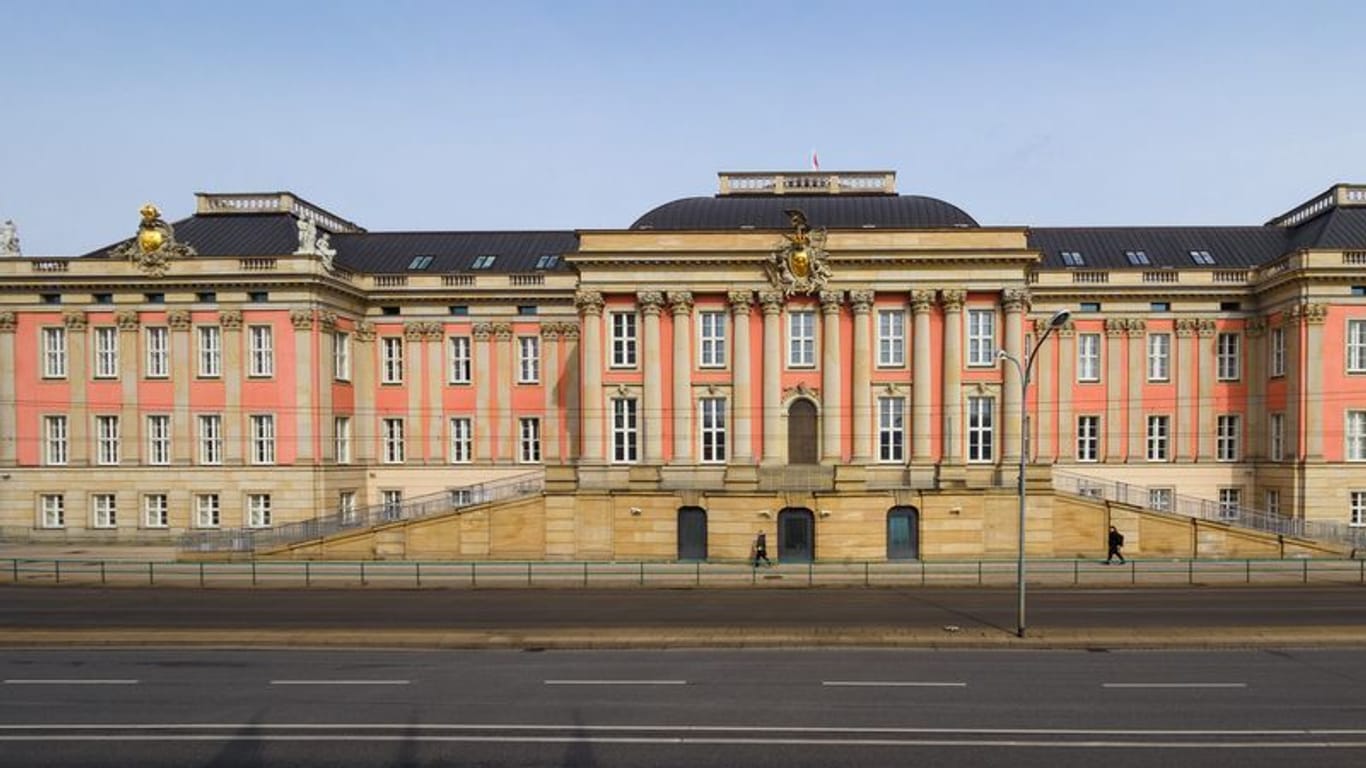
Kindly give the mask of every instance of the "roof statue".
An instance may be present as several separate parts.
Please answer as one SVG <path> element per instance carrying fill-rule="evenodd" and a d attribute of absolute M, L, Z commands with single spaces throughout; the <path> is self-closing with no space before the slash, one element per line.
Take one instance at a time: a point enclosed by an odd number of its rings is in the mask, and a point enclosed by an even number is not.
<path fill-rule="evenodd" d="M 20 243 L 15 223 L 11 220 L 6 220 L 3 225 L 0 225 L 0 257 L 16 257 L 21 256 Z"/>
<path fill-rule="evenodd" d="M 334 268 L 334 258 L 337 252 L 330 244 L 330 235 L 326 232 L 321 233 L 315 242 L 315 249 L 320 258 L 325 269 L 331 272 Z"/>
<path fill-rule="evenodd" d="M 793 232 L 783 234 L 784 242 L 778 249 L 772 252 L 765 266 L 773 285 L 789 296 L 798 293 L 811 295 L 823 289 L 832 274 L 826 262 L 827 256 L 825 249 L 826 233 L 824 229 L 812 230 L 803 211 L 796 209 L 789 209 L 784 211 L 792 225 Z"/>
<path fill-rule="evenodd" d="M 136 237 L 120 244 L 108 252 L 110 256 L 136 262 L 141 270 L 154 277 L 164 276 L 172 259 L 193 257 L 197 254 L 191 246 L 176 241 L 173 227 L 161 217 L 160 210 L 149 202 L 140 209 L 141 220 Z"/>
<path fill-rule="evenodd" d="M 298 246 L 295 252 L 296 255 L 313 255 L 317 253 L 318 233 L 316 223 L 306 218 L 299 218 L 297 222 L 298 236 Z"/>

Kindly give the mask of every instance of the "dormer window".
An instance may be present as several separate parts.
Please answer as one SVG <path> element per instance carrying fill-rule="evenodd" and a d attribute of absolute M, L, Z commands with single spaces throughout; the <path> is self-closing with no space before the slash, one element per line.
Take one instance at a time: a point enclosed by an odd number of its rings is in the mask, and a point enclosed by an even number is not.
<path fill-rule="evenodd" d="M 538 257 L 535 267 L 535 269 L 541 270 L 554 268 L 559 263 L 559 256 L 555 254 L 549 254 Z"/>
<path fill-rule="evenodd" d="M 434 256 L 430 255 L 418 255 L 411 260 L 407 268 L 411 271 L 418 271 L 428 269 L 434 260 Z"/>
<path fill-rule="evenodd" d="M 1059 252 L 1064 265 L 1071 267 L 1077 267 L 1084 266 L 1084 258 L 1080 251 L 1072 251 L 1067 250 Z"/>
<path fill-rule="evenodd" d="M 1215 265 L 1215 260 L 1209 251 L 1205 250 L 1192 250 L 1188 252 L 1194 263 L 1198 265 Z"/>
<path fill-rule="evenodd" d="M 1151 261 L 1145 251 L 1141 250 L 1130 250 L 1124 252 L 1129 265 L 1138 266 L 1150 265 Z"/>
<path fill-rule="evenodd" d="M 492 267 L 497 257 L 496 255 L 480 255 L 475 258 L 470 268 L 473 270 L 486 270 Z"/>

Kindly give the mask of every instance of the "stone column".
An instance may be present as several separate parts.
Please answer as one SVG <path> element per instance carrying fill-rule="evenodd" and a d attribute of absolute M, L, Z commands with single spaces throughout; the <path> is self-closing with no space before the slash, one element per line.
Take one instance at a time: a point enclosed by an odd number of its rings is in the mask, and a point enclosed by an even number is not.
<path fill-rule="evenodd" d="M 692 420 L 691 387 L 692 359 L 691 354 L 693 295 L 688 291 L 670 291 L 667 296 L 671 312 L 673 340 L 672 345 L 672 431 L 673 437 L 672 464 L 686 464 L 692 462 Z"/>
<path fill-rule="evenodd" d="M 1076 416 L 1073 405 L 1073 394 L 1076 378 L 1075 323 L 1070 320 L 1056 331 L 1059 365 L 1057 398 L 1058 404 L 1058 431 L 1059 437 L 1058 456 L 1060 461 L 1072 461 L 1076 455 Z"/>
<path fill-rule="evenodd" d="M 740 464 L 753 464 L 753 441 L 752 428 L 754 409 L 752 393 L 752 356 L 750 338 L 750 317 L 754 293 L 748 290 L 738 290 L 727 293 L 733 319 L 734 333 L 734 358 L 732 367 L 734 408 L 733 424 L 735 429 L 735 437 L 729 463 Z M 768 372 L 766 368 L 764 374 L 766 383 Z"/>
<path fill-rule="evenodd" d="M 912 381 L 912 434 L 911 457 L 913 463 L 932 463 L 934 458 L 931 430 L 933 395 L 932 387 L 931 336 L 931 315 L 935 299 L 935 291 L 926 289 L 917 289 L 910 292 L 913 320 Z"/>
<path fill-rule="evenodd" d="M 1057 430 L 1055 422 L 1060 397 L 1054 380 L 1055 364 L 1055 354 L 1059 342 L 1051 337 L 1039 350 L 1034 371 L 1035 382 L 1034 389 L 1038 405 L 1035 409 L 1031 425 L 1030 441 L 1031 453 L 1030 461 L 1045 460 L 1051 464 L 1055 455 L 1053 436 Z M 1049 320 L 1044 318 L 1035 318 L 1033 325 L 1034 338 L 1041 338 L 1048 332 Z"/>
<path fill-rule="evenodd" d="M 353 333 L 352 361 L 354 382 L 353 415 L 353 444 L 356 463 L 364 465 L 375 464 L 377 417 L 374 406 L 377 402 L 376 371 L 375 329 L 372 323 L 362 320 L 355 323 Z"/>
<path fill-rule="evenodd" d="M 582 444 L 582 404 L 580 369 L 580 327 L 577 323 L 567 322 L 560 325 L 565 342 L 565 353 L 564 372 L 558 381 L 564 386 L 559 398 L 565 408 L 566 418 L 564 424 L 566 453 L 564 458 L 571 460 L 578 458 Z"/>
<path fill-rule="evenodd" d="M 1244 329 L 1247 340 L 1247 366 L 1244 373 L 1248 386 L 1248 395 L 1244 429 L 1240 437 L 1240 455 L 1243 461 L 1255 461 L 1265 455 L 1264 413 L 1266 409 L 1265 390 L 1268 371 L 1265 365 L 1265 350 L 1263 340 L 1266 327 L 1265 319 L 1261 317 L 1252 317 L 1245 322 Z"/>
<path fill-rule="evenodd" d="M 319 449 L 318 454 L 323 464 L 331 464 L 336 462 L 335 445 L 335 414 L 333 408 L 333 395 L 335 363 L 335 334 L 337 330 L 337 314 L 331 311 L 322 311 L 319 315 L 320 334 L 318 347 L 320 351 L 316 374 L 317 388 L 317 412 L 319 440 Z M 327 340 L 325 346 L 323 340 L 325 336 Z"/>
<path fill-rule="evenodd" d="M 1193 382 L 1197 377 L 1195 336 L 1198 324 L 1195 318 L 1178 318 L 1175 325 L 1176 335 L 1170 362 L 1170 373 L 1175 379 L 1177 387 L 1177 400 L 1172 417 L 1175 423 L 1172 428 L 1174 439 L 1173 457 L 1177 462 L 1190 461 L 1193 457 L 1192 450 L 1194 415 L 1196 409 Z M 1139 427 L 1146 437 L 1146 422 Z"/>
<path fill-rule="evenodd" d="M 317 387 L 314 378 L 318 363 L 313 358 L 314 337 L 313 333 L 314 321 L 312 310 L 291 310 L 290 317 L 293 328 L 294 354 L 295 367 L 294 372 L 294 395 L 296 435 L 296 453 L 295 464 L 304 465 L 313 463 L 314 457 L 315 416 L 313 405 L 313 393 Z M 286 414 L 281 414 L 276 421 L 287 418 Z"/>
<path fill-rule="evenodd" d="M 422 450 L 425 444 L 423 437 L 425 425 L 422 418 L 423 411 L 423 381 L 422 377 L 424 322 L 405 322 L 403 328 L 403 386 L 406 390 L 407 408 L 404 420 L 404 464 L 417 464 L 423 462 Z"/>
<path fill-rule="evenodd" d="M 494 390 L 497 394 L 493 407 L 498 417 L 499 431 L 494 459 L 514 463 L 517 459 L 517 445 L 519 437 L 513 412 L 512 389 L 516 380 L 513 358 L 513 335 L 511 323 L 498 322 L 493 324 L 498 385 Z"/>
<path fill-rule="evenodd" d="M 785 301 L 783 293 L 779 291 L 761 291 L 758 296 L 763 311 L 763 356 L 762 389 L 763 439 L 762 462 L 769 465 L 782 463 L 785 457 L 784 436 L 781 431 L 783 408 L 781 388 L 782 344 L 781 315 Z"/>
<path fill-rule="evenodd" d="M 1125 346 L 1128 323 L 1128 318 L 1111 317 L 1105 320 L 1106 343 L 1104 352 L 1105 362 L 1104 382 L 1106 393 L 1105 440 L 1105 462 L 1123 462 L 1125 444 L 1124 411 L 1125 392 L 1123 385 Z"/>
<path fill-rule="evenodd" d="M 544 412 L 542 418 L 542 457 L 545 464 L 559 463 L 561 452 L 561 434 L 558 399 L 560 376 L 560 356 L 559 341 L 562 331 L 562 324 L 553 322 L 541 323 L 540 329 L 542 358 L 541 380 L 544 393 Z"/>
<path fill-rule="evenodd" d="M 68 421 L 69 441 L 68 466 L 82 466 L 95 464 L 95 442 L 89 439 L 93 427 L 87 407 L 88 362 L 89 358 L 86 342 L 87 321 L 84 314 L 77 312 L 63 314 L 63 323 L 67 331 L 68 377 L 71 393 L 71 406 Z"/>
<path fill-rule="evenodd" d="M 0 371 L 0 466 L 14 466 L 17 461 L 17 428 L 16 377 L 17 372 L 15 366 L 9 365 L 7 370 Z M 17 320 L 14 311 L 0 311 L 0 360 L 15 361 L 15 339 Z M 72 420 L 69 416 L 68 421 L 68 431 Z M 69 450 L 68 460 L 74 458 Z"/>
<path fill-rule="evenodd" d="M 1301 384 L 1305 363 L 1303 356 L 1302 327 L 1304 305 L 1297 304 L 1289 307 L 1283 315 L 1282 322 L 1285 332 L 1285 422 L 1284 445 L 1286 460 L 1300 461 L 1304 459 L 1306 443 L 1303 439 L 1303 418 L 1301 398 L 1303 394 Z M 1291 508 L 1293 516 L 1302 516 L 1304 501 L 1300 493 L 1296 491 L 1296 500 Z"/>
<path fill-rule="evenodd" d="M 445 327 L 441 321 L 429 321 L 424 323 L 423 334 L 426 362 L 424 377 L 426 396 L 426 464 L 445 464 L 445 447 L 443 443 L 445 432 L 445 417 L 442 393 L 446 378 L 445 365 Z"/>
<path fill-rule="evenodd" d="M 475 393 L 476 412 L 474 418 L 473 461 L 483 463 L 493 462 L 494 458 L 491 438 L 494 429 L 493 392 L 496 385 L 495 374 L 491 359 L 490 342 L 494 332 L 492 322 L 477 322 L 472 325 L 472 383 Z"/>
<path fill-rule="evenodd" d="M 142 429 L 138 399 L 139 363 L 142 357 L 139 332 L 140 320 L 137 311 L 123 310 L 116 313 L 116 320 L 119 331 L 119 349 L 121 404 L 119 421 L 120 439 L 120 464 L 138 464 L 143 453 L 141 441 Z M 80 354 L 83 362 L 87 357 L 83 349 Z"/>
<path fill-rule="evenodd" d="M 871 403 L 871 378 L 873 355 L 871 335 L 871 314 L 875 297 L 874 290 L 851 290 L 850 297 L 854 323 L 853 336 L 852 406 L 853 462 L 867 464 L 873 459 L 872 439 L 873 422 L 875 417 Z"/>
<path fill-rule="evenodd" d="M 1197 352 L 1199 372 L 1198 388 L 1195 404 L 1198 414 L 1196 420 L 1198 454 L 1197 461 L 1213 461 L 1215 454 L 1215 408 L 1213 398 L 1213 393 L 1215 374 L 1215 343 L 1216 327 L 1213 319 L 1203 318 L 1198 321 L 1197 330 Z"/>
<path fill-rule="evenodd" d="M 643 291 L 638 293 L 637 299 L 643 315 L 643 392 L 642 396 L 644 439 L 643 464 L 657 466 L 663 463 L 663 394 L 661 336 L 660 319 L 665 299 L 663 293 L 658 291 Z"/>
<path fill-rule="evenodd" d="M 1128 364 L 1127 368 L 1128 386 L 1127 402 L 1128 406 L 1127 423 L 1128 442 L 1126 459 L 1130 462 L 1141 462 L 1146 460 L 1145 449 L 1146 426 L 1143 417 L 1144 408 L 1143 395 L 1143 387 L 1146 379 L 1145 370 L 1145 358 L 1146 321 L 1140 318 L 1130 318 L 1127 323 L 1126 331 L 1128 340 Z"/>
<path fill-rule="evenodd" d="M 1021 434 L 1021 416 L 1025 405 L 1022 399 L 1020 372 L 1012 363 L 1004 362 L 1000 364 L 1003 371 L 1003 433 L 1001 462 L 1010 465 L 1017 464 L 1020 458 Z M 1023 365 L 1027 364 L 1024 337 L 1023 318 L 1029 304 L 1028 292 L 1023 289 L 1006 289 L 1001 293 L 1005 312 L 1005 321 L 1003 345 L 1006 351 Z"/>
<path fill-rule="evenodd" d="M 962 386 L 963 307 L 966 299 L 966 291 L 959 289 L 941 290 L 941 302 L 945 314 L 943 334 L 943 417 L 942 431 L 943 435 L 942 464 L 961 464 L 964 460 L 962 445 L 963 428 L 962 419 Z"/>
<path fill-rule="evenodd" d="M 822 436 L 821 461 L 842 462 L 842 390 L 841 385 L 843 369 L 840 346 L 840 318 L 844 296 L 843 291 L 820 291 L 819 298 L 823 318 L 822 342 L 822 390 L 821 394 Z"/>
<path fill-rule="evenodd" d="M 580 418 L 582 439 L 581 455 L 583 463 L 600 464 L 604 461 L 603 426 L 604 419 L 602 381 L 603 368 L 602 331 L 602 318 L 605 302 L 600 291 L 582 290 L 575 295 L 575 304 L 582 318 L 582 381 Z"/>
<path fill-rule="evenodd" d="M 219 315 L 219 322 L 222 332 L 224 403 L 221 423 L 223 443 L 222 459 L 225 466 L 239 465 L 243 463 L 242 436 L 243 427 L 242 400 L 241 394 L 243 380 L 248 372 L 243 363 L 243 336 L 242 332 L 243 318 L 239 310 L 222 310 Z M 373 396 L 373 392 L 367 392 L 367 396 Z"/>
<path fill-rule="evenodd" d="M 191 336 L 192 327 L 190 312 L 177 308 L 168 312 L 167 320 L 170 331 L 171 374 L 173 378 L 173 407 L 170 415 L 171 427 L 171 462 L 176 465 L 188 465 L 192 463 L 192 443 L 190 419 L 190 381 L 197 373 L 198 367 Z"/>
<path fill-rule="evenodd" d="M 1305 358 L 1304 389 L 1304 433 L 1306 437 L 1305 460 L 1323 460 L 1323 415 L 1325 396 L 1323 388 L 1323 371 L 1325 360 L 1332 356 L 1320 354 L 1323 349 L 1323 330 L 1327 314 L 1327 304 L 1305 304 L 1302 316 L 1306 325 L 1306 349 L 1312 351 L 1311 355 Z"/>

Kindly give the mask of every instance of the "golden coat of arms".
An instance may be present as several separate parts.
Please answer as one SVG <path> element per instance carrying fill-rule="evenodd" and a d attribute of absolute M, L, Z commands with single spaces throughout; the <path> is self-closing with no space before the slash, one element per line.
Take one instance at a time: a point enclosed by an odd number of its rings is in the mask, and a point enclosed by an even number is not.
<path fill-rule="evenodd" d="M 787 296 L 797 294 L 812 295 L 823 289 L 831 276 L 825 249 L 826 233 L 824 229 L 812 230 L 803 211 L 798 210 L 784 210 L 792 223 L 793 231 L 784 235 L 784 242 L 778 249 L 772 252 L 765 266 L 772 284 Z"/>
<path fill-rule="evenodd" d="M 188 245 L 176 241 L 173 227 L 161 217 L 160 210 L 149 202 L 140 209 L 141 220 L 136 237 L 111 249 L 109 253 L 112 257 L 126 259 L 135 263 L 147 274 L 157 277 L 164 276 L 172 259 L 196 256 L 195 250 Z"/>

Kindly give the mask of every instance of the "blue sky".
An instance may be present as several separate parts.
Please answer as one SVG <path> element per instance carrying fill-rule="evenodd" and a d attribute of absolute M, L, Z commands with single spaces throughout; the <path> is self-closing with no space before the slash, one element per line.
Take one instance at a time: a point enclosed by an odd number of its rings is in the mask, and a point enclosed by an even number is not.
<path fill-rule="evenodd" d="M 825 170 L 893 169 L 901 192 L 939 197 L 959 205 L 985 225 L 1259 224 L 1338 181 L 1366 181 L 1366 88 L 1361 61 L 1366 2 L 950 2 L 339 2 L 0 2 L 0 219 L 16 220 L 26 255 L 76 254 L 132 234 L 141 202 L 155 201 L 170 218 L 190 214 L 195 191 L 292 191 L 372 230 L 616 228 L 671 198 L 713 194 L 719 170 L 805 169 L 814 148 Z"/>

